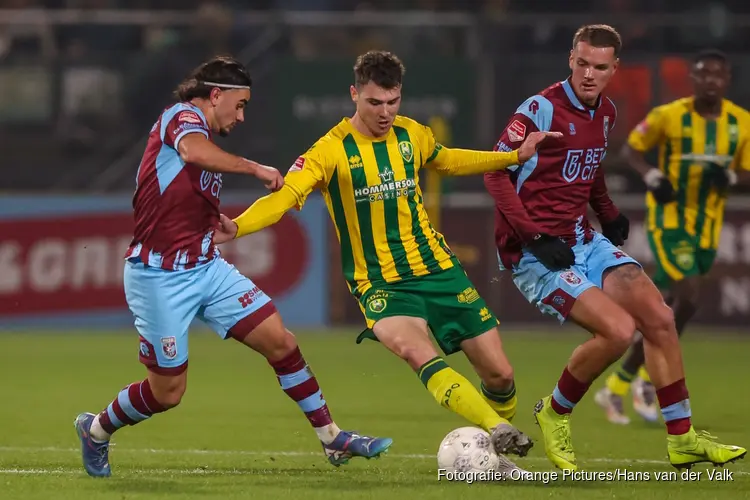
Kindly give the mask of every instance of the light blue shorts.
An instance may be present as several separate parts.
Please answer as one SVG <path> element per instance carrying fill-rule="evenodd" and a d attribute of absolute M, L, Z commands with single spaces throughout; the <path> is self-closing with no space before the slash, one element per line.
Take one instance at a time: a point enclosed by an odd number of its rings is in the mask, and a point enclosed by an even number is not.
<path fill-rule="evenodd" d="M 513 281 L 529 302 L 537 306 L 542 312 L 557 317 L 561 324 L 565 321 L 576 299 L 586 290 L 593 287 L 602 288 L 603 274 L 609 269 L 625 264 L 634 264 L 641 266 L 638 262 L 597 232 L 589 243 L 577 243 L 573 248 L 575 256 L 575 265 L 567 270 L 551 272 L 531 254 L 525 251 L 520 261 L 512 270 Z"/>
<path fill-rule="evenodd" d="M 126 261 L 124 272 L 124 286 L 127 303 L 135 319 L 135 326 L 140 335 L 139 361 L 158 373 L 175 374 L 185 370 L 188 358 L 188 327 L 197 316 L 225 340 L 231 335 L 244 336 L 265 319 L 276 311 L 269 297 L 232 265 L 221 258 L 217 258 L 208 263 L 188 270 L 170 271 Z"/>

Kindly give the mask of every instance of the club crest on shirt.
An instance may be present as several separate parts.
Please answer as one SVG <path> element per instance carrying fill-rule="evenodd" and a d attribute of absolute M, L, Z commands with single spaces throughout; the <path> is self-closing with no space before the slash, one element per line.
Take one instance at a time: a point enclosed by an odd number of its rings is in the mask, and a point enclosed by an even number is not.
<path fill-rule="evenodd" d="M 608 135 L 609 129 L 610 117 L 609 116 L 605 116 L 603 122 L 603 128 L 604 138 L 608 140 Z"/>
<path fill-rule="evenodd" d="M 398 143 L 398 150 L 401 156 L 405 163 L 410 163 L 413 159 L 413 144 L 409 141 L 402 141 Z"/>
<path fill-rule="evenodd" d="M 526 134 L 526 125 L 518 120 L 514 120 L 508 128 L 508 137 L 511 142 L 520 142 L 525 138 Z"/>

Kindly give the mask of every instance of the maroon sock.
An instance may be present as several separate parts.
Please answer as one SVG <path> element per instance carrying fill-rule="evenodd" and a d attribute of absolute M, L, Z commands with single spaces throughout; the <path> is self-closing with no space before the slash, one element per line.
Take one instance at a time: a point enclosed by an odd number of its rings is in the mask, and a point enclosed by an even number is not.
<path fill-rule="evenodd" d="M 666 423 L 668 434 L 673 435 L 681 435 L 687 433 L 691 427 L 691 411 L 688 392 L 684 378 L 675 382 L 656 391 L 657 398 L 660 406 L 662 415 Z"/>
<path fill-rule="evenodd" d="M 302 355 L 298 346 L 293 351 L 281 360 L 269 363 L 275 370 L 279 383 L 286 394 L 297 403 L 313 427 L 317 428 L 333 423 L 330 413 L 317 381 Z"/>
<path fill-rule="evenodd" d="M 127 425 L 134 425 L 156 414 L 167 410 L 154 398 L 148 379 L 136 382 L 126 386 L 110 404 L 99 415 L 99 423 L 107 433 L 112 434 L 118 429 Z"/>
<path fill-rule="evenodd" d="M 555 412 L 561 415 L 571 413 L 576 404 L 581 400 L 583 396 L 587 391 L 591 384 L 590 382 L 581 382 L 574 377 L 566 366 L 553 392 L 552 396 L 551 405 Z"/>

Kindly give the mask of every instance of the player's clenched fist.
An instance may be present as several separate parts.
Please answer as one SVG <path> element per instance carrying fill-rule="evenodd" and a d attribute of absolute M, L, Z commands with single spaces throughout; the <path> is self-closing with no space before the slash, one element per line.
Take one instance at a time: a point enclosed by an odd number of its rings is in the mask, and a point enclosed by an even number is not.
<path fill-rule="evenodd" d="M 281 173 L 276 169 L 272 167 L 260 164 L 257 164 L 254 174 L 258 179 L 264 182 L 266 188 L 272 191 L 277 191 L 283 187 L 284 183 L 284 179 Z"/>
<path fill-rule="evenodd" d="M 518 149 L 518 158 L 520 163 L 522 164 L 531 158 L 536 152 L 543 141 L 549 138 L 560 138 L 564 135 L 560 132 L 541 132 L 537 131 L 535 132 L 531 132 L 526 139 Z"/>
<path fill-rule="evenodd" d="M 215 231 L 213 237 L 214 244 L 218 245 L 234 239 L 238 230 L 238 225 L 231 219 L 224 214 L 220 214 L 219 225 Z"/>

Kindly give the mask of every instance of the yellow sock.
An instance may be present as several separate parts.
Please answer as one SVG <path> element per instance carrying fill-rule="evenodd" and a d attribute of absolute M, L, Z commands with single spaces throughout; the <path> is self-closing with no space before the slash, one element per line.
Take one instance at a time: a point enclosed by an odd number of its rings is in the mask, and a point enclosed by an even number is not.
<path fill-rule="evenodd" d="M 651 381 L 650 377 L 645 367 L 646 366 L 641 366 L 638 372 L 638 376 L 644 381 L 650 383 Z"/>
<path fill-rule="evenodd" d="M 621 366 L 617 371 L 613 373 L 607 378 L 606 385 L 607 387 L 612 393 L 623 397 L 628 391 L 635 375 L 624 371 Z"/>
<path fill-rule="evenodd" d="M 505 419 L 500 417 L 466 378 L 448 366 L 442 358 L 436 357 L 424 364 L 417 372 L 422 382 L 440 405 L 456 413 L 475 425 L 479 426 L 489 433 L 497 425 L 503 423 L 510 423 Z"/>
<path fill-rule="evenodd" d="M 517 405 L 516 389 L 514 383 L 507 391 L 491 391 L 482 383 L 480 387 L 483 397 L 492 409 L 501 417 L 511 422 L 516 413 Z"/>

